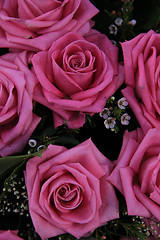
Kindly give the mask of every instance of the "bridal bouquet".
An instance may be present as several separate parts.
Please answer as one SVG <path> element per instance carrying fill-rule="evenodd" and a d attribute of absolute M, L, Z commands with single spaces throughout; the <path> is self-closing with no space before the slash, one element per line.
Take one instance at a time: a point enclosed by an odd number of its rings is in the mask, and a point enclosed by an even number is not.
<path fill-rule="evenodd" d="M 0 7 L 0 185 L 0 240 L 74 240 L 78 239 L 89 240 L 160 239 L 160 33 L 160 0 L 149 1 L 127 0 L 44 0 L 0 0 Z"/>

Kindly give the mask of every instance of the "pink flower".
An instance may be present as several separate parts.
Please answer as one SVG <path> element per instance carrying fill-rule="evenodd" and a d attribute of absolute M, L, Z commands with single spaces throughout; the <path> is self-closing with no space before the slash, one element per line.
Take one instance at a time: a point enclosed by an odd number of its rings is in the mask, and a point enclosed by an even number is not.
<path fill-rule="evenodd" d="M 32 158 L 27 162 L 25 176 L 25 180 L 28 194 L 30 214 L 35 228 L 38 234 L 44 239 L 68 232 L 77 238 L 89 234 L 96 228 L 110 220 L 119 217 L 118 208 L 118 202 L 112 185 L 105 180 L 113 167 L 113 163 L 100 153 L 90 139 L 69 150 L 62 146 L 51 145 L 42 153 L 42 158 L 38 157 Z"/>
<path fill-rule="evenodd" d="M 34 55 L 32 60 L 35 73 L 36 73 L 39 83 L 34 92 L 34 96 L 35 100 L 53 110 L 54 120 L 55 127 L 61 125 L 66 121 L 69 128 L 78 128 L 84 125 L 85 119 L 85 114 L 94 114 L 102 111 L 108 98 L 114 93 L 123 82 L 124 78 L 123 73 L 123 67 L 118 64 L 118 50 L 110 41 L 106 36 L 96 31 L 92 30 L 89 36 L 84 38 L 80 35 L 76 33 L 69 33 L 64 36 L 53 43 L 52 47 L 47 51 L 40 52 Z"/>
<path fill-rule="evenodd" d="M 7 230 L 9 231 L 4 231 L 0 230 L 0 240 L 21 240 L 23 239 L 17 236 L 18 231 L 13 231 Z"/>
<path fill-rule="evenodd" d="M 89 31 L 90 27 L 90 19 L 99 12 L 97 8 L 88 0 L 49 0 L 13 0 L 7 0 L 0 2 L 0 47 L 10 47 L 23 49 L 36 51 L 40 50 L 44 50 L 48 49 L 55 40 L 62 36 L 66 33 L 70 31 L 79 32 L 83 34 Z"/>
<path fill-rule="evenodd" d="M 156 128 L 160 129 L 160 88 L 159 84 L 160 66 L 160 35 L 151 30 L 147 33 L 140 34 L 133 39 L 129 41 L 122 43 L 124 58 L 125 81 L 128 87 L 122 91 L 124 96 L 127 100 L 137 119 L 144 132 L 147 132 L 148 129 L 156 127 Z"/>
<path fill-rule="evenodd" d="M 146 217 L 156 217 L 160 222 L 160 157 L 160 130 L 156 129 L 150 129 L 144 137 L 141 128 L 130 133 L 126 132 L 125 133 L 121 151 L 117 161 L 116 166 L 111 174 L 108 179 L 124 196 L 126 200 L 128 212 L 129 215 L 136 215 Z"/>
<path fill-rule="evenodd" d="M 34 86 L 36 83 L 36 79 L 32 72 L 28 68 L 27 61 L 27 57 L 25 52 L 19 54 L 7 54 L 0 58 L 0 155 L 3 156 L 12 154 L 23 150 L 24 147 L 29 138 L 41 119 L 32 113 L 32 94 Z"/>

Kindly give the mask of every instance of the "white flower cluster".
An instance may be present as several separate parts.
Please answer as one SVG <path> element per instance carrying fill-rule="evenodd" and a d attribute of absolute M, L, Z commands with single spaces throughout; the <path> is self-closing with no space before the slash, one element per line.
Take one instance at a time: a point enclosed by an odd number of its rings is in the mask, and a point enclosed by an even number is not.
<path fill-rule="evenodd" d="M 115 24 L 111 24 L 109 27 L 110 34 L 113 34 L 115 36 L 116 35 L 118 31 L 118 27 L 122 25 L 123 23 L 123 19 L 118 17 L 118 18 L 115 19 Z M 135 26 L 137 22 L 135 21 L 137 20 L 133 19 L 127 23 L 130 25 Z"/>
<path fill-rule="evenodd" d="M 35 148 L 37 145 L 37 141 L 34 139 L 29 139 L 28 144 L 31 148 Z M 44 145 L 39 145 L 36 150 L 36 151 L 40 151 L 46 148 L 46 146 Z M 31 151 L 28 151 L 28 154 L 31 154 Z"/>
<path fill-rule="evenodd" d="M 104 120 L 104 124 L 107 129 L 112 129 L 110 130 L 114 131 L 114 127 L 116 126 L 116 116 L 112 116 L 114 115 L 112 114 L 110 109 L 106 107 L 105 107 L 101 113 L 99 114 Z M 128 103 L 126 99 L 126 98 L 123 97 L 119 99 L 117 103 L 118 108 L 122 110 L 122 113 L 125 109 L 127 105 L 128 107 Z M 122 125 L 128 125 L 131 118 L 128 114 L 129 113 L 123 113 L 123 115 L 121 115 L 120 120 Z M 114 97 L 110 98 L 114 101 L 115 99 Z M 111 109 L 113 110 L 112 107 Z M 120 112 L 121 114 L 121 111 Z"/>

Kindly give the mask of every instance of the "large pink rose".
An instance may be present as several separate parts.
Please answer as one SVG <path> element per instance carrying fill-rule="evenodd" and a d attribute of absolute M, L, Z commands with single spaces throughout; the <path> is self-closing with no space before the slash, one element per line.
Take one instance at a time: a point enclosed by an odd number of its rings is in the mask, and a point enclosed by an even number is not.
<path fill-rule="evenodd" d="M 27 57 L 25 52 L 19 54 L 7 54 L 0 58 L 0 155 L 3 156 L 12 154 L 21 151 L 24 147 L 29 138 L 41 119 L 32 113 L 32 100 L 33 102 L 32 95 L 33 89 L 36 83 L 36 79 L 32 72 L 28 68 L 27 61 Z"/>
<path fill-rule="evenodd" d="M 17 236 L 18 231 L 13 231 L 7 230 L 9 231 L 4 231 L 0 230 L 0 240 L 21 240 L 23 239 Z"/>
<path fill-rule="evenodd" d="M 40 50 L 45 50 L 49 48 L 54 40 L 59 38 L 61 36 L 70 31 L 79 32 L 83 34 L 87 32 L 90 28 L 90 24 L 89 20 L 98 13 L 98 8 L 97 10 L 93 4 L 88 0 L 34 0 L 1 0 L 0 7 L 0 47 L 10 47 L 31 50 L 37 51 Z"/>
<path fill-rule="evenodd" d="M 42 153 L 42 158 L 38 157 L 31 158 L 26 164 L 25 180 L 28 194 L 30 214 L 35 228 L 43 240 L 54 236 L 68 232 L 78 238 L 87 234 L 90 234 L 96 228 L 110 220 L 119 217 L 118 201 L 115 194 L 113 186 L 105 180 L 113 167 L 113 163 L 100 153 L 90 139 L 69 150 L 62 146 L 51 145 Z"/>
<path fill-rule="evenodd" d="M 92 30 L 89 36 L 84 38 L 80 35 L 76 33 L 69 33 L 56 41 L 53 44 L 49 50 L 35 54 L 32 60 L 33 66 L 39 82 L 34 92 L 34 96 L 35 100 L 53 110 L 55 128 L 67 121 L 69 128 L 78 128 L 84 125 L 85 119 L 85 114 L 94 114 L 102 111 L 108 98 L 114 93 L 123 82 L 124 77 L 123 74 L 123 67 L 118 64 L 118 50 L 110 41 L 106 36 L 96 31 Z"/>
<path fill-rule="evenodd" d="M 143 139 L 142 128 L 129 133 L 125 132 L 122 148 L 114 169 L 108 179 L 112 184 L 124 194 L 126 200 L 128 212 L 129 215 L 136 215 L 146 217 L 156 217 L 160 222 L 160 130 L 154 128 L 149 130 Z"/>
<path fill-rule="evenodd" d="M 128 86 L 127 88 L 123 90 L 123 94 L 126 98 L 142 128 L 146 132 L 150 128 L 156 128 L 160 129 L 160 87 L 159 83 L 160 71 L 160 35 L 151 30 L 147 33 L 141 34 L 129 41 L 122 43 L 124 58 L 125 81 Z"/>

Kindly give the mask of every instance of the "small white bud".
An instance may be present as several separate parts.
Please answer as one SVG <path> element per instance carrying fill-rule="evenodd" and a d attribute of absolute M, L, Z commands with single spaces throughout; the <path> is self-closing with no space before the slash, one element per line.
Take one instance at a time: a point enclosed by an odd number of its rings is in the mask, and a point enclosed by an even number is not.
<path fill-rule="evenodd" d="M 37 145 L 37 141 L 33 139 L 30 139 L 28 142 L 29 146 L 31 147 L 35 147 Z"/>
<path fill-rule="evenodd" d="M 135 26 L 137 22 L 135 21 L 137 20 L 133 19 L 127 23 L 133 26 Z"/>

